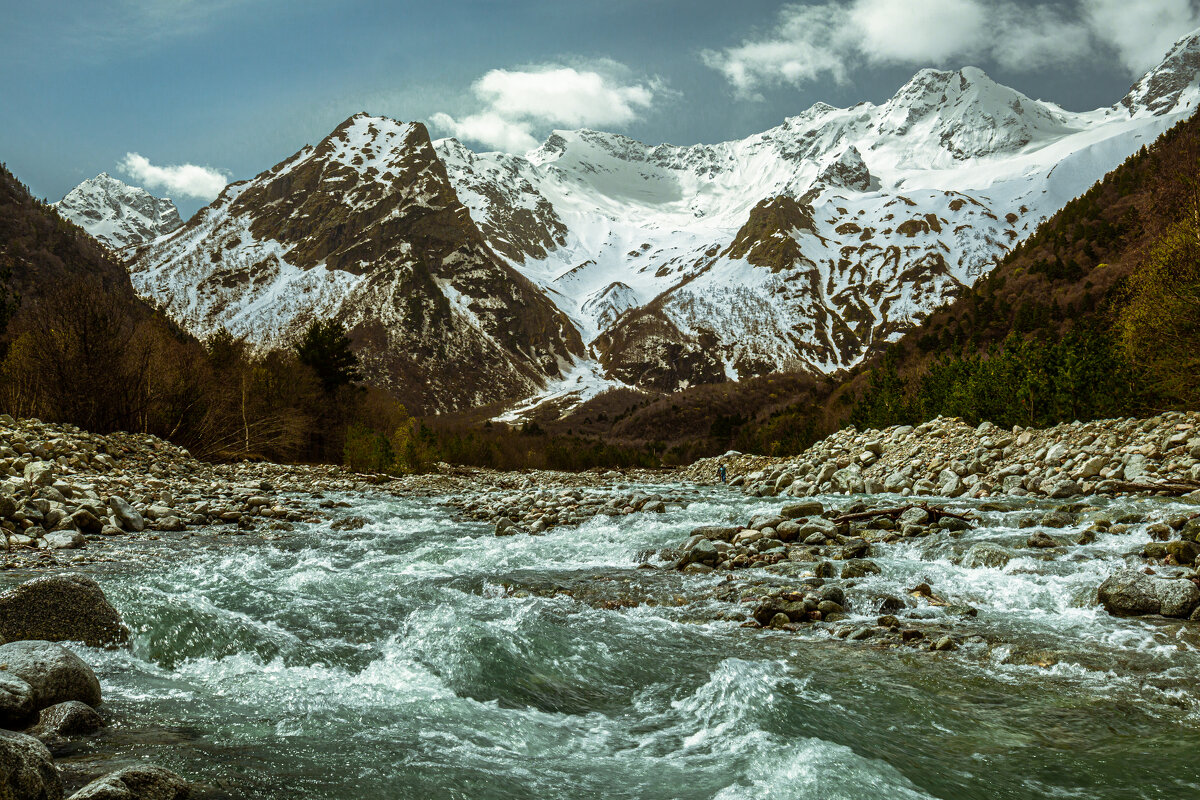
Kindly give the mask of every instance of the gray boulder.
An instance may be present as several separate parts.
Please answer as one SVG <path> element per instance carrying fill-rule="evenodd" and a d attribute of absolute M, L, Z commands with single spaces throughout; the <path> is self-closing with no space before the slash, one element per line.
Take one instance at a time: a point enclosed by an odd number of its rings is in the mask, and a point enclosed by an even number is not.
<path fill-rule="evenodd" d="M 58 550 L 69 549 L 77 549 L 86 546 L 86 539 L 77 530 L 62 530 L 50 532 L 45 535 L 44 540 L 48 549 Z"/>
<path fill-rule="evenodd" d="M 104 722 L 98 713 L 91 707 L 79 701 L 69 701 L 42 709 L 37 722 L 27 733 L 43 740 L 56 740 L 72 736 L 89 734 L 104 728 Z"/>
<path fill-rule="evenodd" d="M 115 519 L 124 530 L 138 532 L 145 529 L 145 521 L 141 514 L 134 509 L 125 499 L 115 495 L 109 497 L 107 502 Z"/>
<path fill-rule="evenodd" d="M 824 512 L 823 504 L 813 501 L 808 502 L 802 502 L 785 505 L 779 515 L 788 520 L 811 516 L 818 516 Z"/>
<path fill-rule="evenodd" d="M 129 632 L 119 613 L 108 601 L 98 584 L 90 577 L 75 572 L 33 579 L 0 594 L 0 642 L 26 640 L 57 641 L 79 641 L 89 646 L 110 647 L 125 645 L 129 640 Z"/>
<path fill-rule="evenodd" d="M 48 486 L 52 484 L 54 475 L 53 464 L 42 461 L 34 461 L 25 466 L 24 471 L 24 477 L 27 482 L 36 486 Z"/>
<path fill-rule="evenodd" d="M 5 800 L 63 800 L 63 788 L 60 777 L 54 765 L 51 754 L 44 744 L 32 737 L 23 734 L 0 730 L 0 799 Z"/>
<path fill-rule="evenodd" d="M 91 668 L 76 655 L 57 643 L 42 641 L 17 641 L 0 646 L 0 664 L 8 675 L 17 677 L 31 686 L 34 711 L 60 703 L 77 700 L 96 707 L 101 701 L 100 683 Z"/>
<path fill-rule="evenodd" d="M 1011 560 L 1012 554 L 1004 548 L 996 544 L 984 542 L 974 545 L 967 551 L 962 560 L 961 565 L 966 568 L 974 569 L 981 568 L 1002 568 Z"/>
<path fill-rule="evenodd" d="M 160 767 L 148 765 L 125 768 L 91 782 L 71 796 L 70 800 L 186 800 L 190 794 L 189 784 L 176 774 Z"/>
<path fill-rule="evenodd" d="M 1174 617 L 1188 617 L 1200 604 L 1200 590 L 1188 579 L 1168 579 L 1147 575 L 1136 570 L 1123 570 L 1109 576 L 1098 588 L 1098 600 L 1111 614 L 1122 616 L 1135 616 L 1153 614 Z"/>
<path fill-rule="evenodd" d="M 0 728 L 21 728 L 34 712 L 33 690 L 26 681 L 0 670 Z"/>

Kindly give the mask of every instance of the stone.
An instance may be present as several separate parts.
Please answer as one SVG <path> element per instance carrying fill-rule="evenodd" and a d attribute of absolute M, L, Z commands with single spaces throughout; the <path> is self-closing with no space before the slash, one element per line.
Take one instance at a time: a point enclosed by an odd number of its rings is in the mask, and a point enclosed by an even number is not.
<path fill-rule="evenodd" d="M 957 649 L 957 645 L 950 636 L 943 636 L 934 643 L 933 648 L 936 651 L 952 651 Z"/>
<path fill-rule="evenodd" d="M 63 530 L 59 531 L 53 531 L 45 535 L 44 539 L 47 549 L 57 550 L 72 549 L 77 549 L 86 546 L 86 540 L 80 532 L 73 530 Z"/>
<path fill-rule="evenodd" d="M 32 737 L 23 734 L 0 730 L 0 797 L 4 800 L 62 800 L 64 794 L 61 779 L 55 766 L 50 752 L 43 743 Z"/>
<path fill-rule="evenodd" d="M 71 796 L 70 800 L 186 800 L 190 795 L 190 785 L 178 775 L 163 768 L 151 765 L 139 765 L 122 769 L 91 782 Z"/>
<path fill-rule="evenodd" d="M 155 530 L 165 532 L 179 532 L 185 530 L 186 525 L 180 517 L 173 514 L 162 516 L 157 519 L 153 526 Z"/>
<path fill-rule="evenodd" d="M 873 561 L 866 559 L 852 559 L 844 562 L 840 576 L 844 579 L 861 578 L 871 574 L 881 574 L 881 568 Z"/>
<path fill-rule="evenodd" d="M 1200 546 L 1194 542 L 1183 540 L 1168 541 L 1163 547 L 1166 553 L 1172 556 L 1178 564 L 1185 565 L 1194 565 L 1200 557 Z"/>
<path fill-rule="evenodd" d="M 1188 579 L 1169 579 L 1151 576 L 1135 570 L 1122 570 L 1109 576 L 1100 586 L 1097 593 L 1098 601 L 1112 614 L 1119 616 L 1135 616 L 1153 614 L 1175 617 L 1188 617 L 1200 604 L 1200 590 Z"/>
<path fill-rule="evenodd" d="M 24 477 L 27 482 L 35 486 L 49 486 L 53 483 L 54 472 L 53 465 L 47 462 L 41 461 L 35 461 L 26 465 L 23 472 Z"/>
<path fill-rule="evenodd" d="M 104 727 L 103 718 L 90 706 L 78 701 L 68 701 L 42 709 L 37 722 L 28 732 L 41 740 L 53 740 L 93 733 Z"/>
<path fill-rule="evenodd" d="M 972 569 L 985 568 L 1002 568 L 1012 559 L 1012 554 L 1000 545 L 984 542 L 973 545 L 965 554 L 961 563 L 963 567 Z"/>
<path fill-rule="evenodd" d="M 788 520 L 821 515 L 824 511 L 822 504 L 818 502 L 813 501 L 809 502 L 802 502 L 785 505 L 780 512 L 780 516 Z"/>
<path fill-rule="evenodd" d="M 76 573 L 64 574 L 35 578 L 0 594 L 0 642 L 24 640 L 75 641 L 94 647 L 110 647 L 126 645 L 129 641 L 129 631 L 118 612 L 108 601 L 99 585 L 90 577 Z"/>
<path fill-rule="evenodd" d="M 711 565 L 716 563 L 719 557 L 719 553 L 712 541 L 704 538 L 700 539 L 685 550 L 678 564 L 681 568 L 691 564 L 698 563 Z"/>
<path fill-rule="evenodd" d="M 80 507 L 70 515 L 70 519 L 76 528 L 86 533 L 97 533 L 101 531 L 103 524 L 99 517 L 87 508 Z"/>
<path fill-rule="evenodd" d="M 1059 542 L 1044 532 L 1040 531 L 1036 531 L 1027 540 L 1026 545 L 1031 548 L 1053 548 L 1061 546 Z"/>
<path fill-rule="evenodd" d="M 101 702 L 101 691 L 99 682 L 91 668 L 76 655 L 57 643 L 42 641 L 18 641 L 0 645 L 0 666 L 8 675 L 18 677 L 31 687 L 34 710 L 39 710 L 75 699 L 94 707 Z"/>
<path fill-rule="evenodd" d="M 330 526 L 332 530 L 339 531 L 347 531 L 358 530 L 366 526 L 369 522 L 365 517 L 359 516 L 351 516 L 333 522 Z M 511 520 L 505 517 L 501 517 L 497 522 L 497 529 L 502 527 L 502 523 L 506 523 L 503 527 L 511 527 L 515 524 Z"/>
<path fill-rule="evenodd" d="M 24 723 L 29 719 L 34 712 L 34 700 L 32 687 L 25 681 L 16 676 L 0 670 L 0 728 L 15 728 L 24 727 Z"/>
<path fill-rule="evenodd" d="M 140 532 L 144 530 L 146 524 L 144 518 L 126 500 L 119 496 L 113 495 L 108 498 L 107 502 L 114 518 L 122 529 L 133 532 Z"/>

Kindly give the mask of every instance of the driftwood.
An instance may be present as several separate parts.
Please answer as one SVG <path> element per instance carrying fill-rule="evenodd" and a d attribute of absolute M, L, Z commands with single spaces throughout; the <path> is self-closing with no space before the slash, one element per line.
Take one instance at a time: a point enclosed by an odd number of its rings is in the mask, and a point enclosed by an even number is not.
<path fill-rule="evenodd" d="M 972 523 L 975 519 L 973 515 L 966 515 L 950 512 L 942 508 L 931 506 L 926 503 L 917 503 L 895 508 L 881 509 L 874 509 L 862 512 L 841 515 L 833 519 L 833 523 L 837 523 L 876 518 L 881 516 L 895 518 L 912 509 L 918 508 L 927 512 L 935 523 L 944 517 L 949 517 Z"/>

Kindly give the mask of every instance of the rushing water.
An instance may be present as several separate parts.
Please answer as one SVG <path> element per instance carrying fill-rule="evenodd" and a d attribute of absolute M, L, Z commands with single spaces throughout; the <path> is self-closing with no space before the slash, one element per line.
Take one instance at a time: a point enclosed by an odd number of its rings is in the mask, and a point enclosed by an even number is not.
<path fill-rule="evenodd" d="M 135 632 L 132 652 L 79 651 L 99 668 L 112 729 L 72 757 L 85 759 L 91 750 L 155 761 L 206 784 L 205 796 L 241 798 L 815 798 L 1189 798 L 1200 796 L 1200 658 L 1195 624 L 1113 619 L 1093 604 L 1095 587 L 1147 534 L 1110 535 L 1051 560 L 1023 555 L 1003 569 L 961 569 L 951 558 L 975 541 L 1022 542 L 1015 514 L 984 513 L 984 526 L 956 540 L 943 535 L 878 549 L 882 572 L 858 588 L 900 594 L 919 581 L 981 613 L 961 627 L 988 640 L 949 654 L 890 649 L 813 634 L 749 630 L 715 618 L 717 609 L 691 604 L 681 595 L 724 578 L 636 568 L 638 553 L 677 544 L 695 525 L 739 521 L 780 504 L 704 489 L 685 510 L 597 520 L 537 537 L 495 538 L 484 524 L 457 522 L 436 502 L 354 498 L 353 512 L 373 521 L 364 531 L 334 532 L 326 524 L 302 528 L 281 541 L 198 546 L 154 567 L 128 569 L 105 579 L 106 589 Z M 557 585 L 613 593 L 645 587 L 663 602 L 612 610 L 545 590 Z M 1173 506 L 1150 500 L 1124 504 L 1154 518 Z"/>

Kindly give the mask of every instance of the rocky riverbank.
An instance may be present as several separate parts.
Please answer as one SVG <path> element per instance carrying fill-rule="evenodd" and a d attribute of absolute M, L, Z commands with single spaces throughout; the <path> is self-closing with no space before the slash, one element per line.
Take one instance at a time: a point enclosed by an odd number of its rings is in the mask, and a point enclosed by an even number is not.
<path fill-rule="evenodd" d="M 736 453 L 698 461 L 682 472 L 688 480 L 716 483 L 719 464 L 725 464 L 730 485 L 756 497 L 807 497 L 822 494 L 895 494 L 957 498 L 1024 497 L 1068 498 L 1082 495 L 1128 493 L 1168 493 L 1174 495 L 1200 494 L 1200 412 L 1176 412 L 1145 419 L 1123 419 L 1063 424 L 1047 429 L 1001 429 L 987 422 L 973 428 L 958 419 L 940 418 L 918 425 L 866 431 L 844 428 L 795 457 L 773 458 Z"/>
<path fill-rule="evenodd" d="M 0 568 L 56 568 L 85 565 L 106 559 L 107 544 L 154 541 L 167 534 L 186 536 L 193 531 L 278 538 L 299 523 L 346 516 L 327 495 L 376 493 L 409 496 L 477 495 L 508 492 L 530 497 L 552 489 L 570 492 L 614 484 L 661 479 L 661 472 L 506 473 L 441 465 L 431 474 L 398 477 L 360 474 L 334 466 L 282 465 L 267 463 L 210 464 L 193 458 L 187 451 L 149 435 L 122 433 L 98 435 L 67 425 L 58 425 L 0 415 L 0 544 L 4 545 Z M 524 499 L 513 503 L 523 511 L 505 510 L 525 520 Z M 479 509 L 464 512 L 482 518 Z M 559 524 L 548 518 L 543 525 Z"/>

